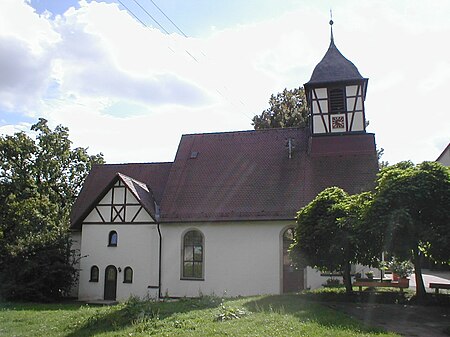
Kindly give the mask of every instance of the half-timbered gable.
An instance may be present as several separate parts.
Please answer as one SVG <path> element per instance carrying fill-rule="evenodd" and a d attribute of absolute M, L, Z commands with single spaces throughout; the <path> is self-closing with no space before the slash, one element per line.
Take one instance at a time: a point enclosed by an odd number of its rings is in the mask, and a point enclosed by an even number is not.
<path fill-rule="evenodd" d="M 152 223 L 155 221 L 150 212 L 154 211 L 154 205 L 150 210 L 146 210 L 146 206 L 154 202 L 152 194 L 148 187 L 143 183 L 137 181 L 122 174 L 118 173 L 113 185 L 106 193 L 103 197 L 93 208 L 83 222 L 85 224 L 112 223 L 116 224 L 125 223 L 139 224 L 140 223 Z"/>

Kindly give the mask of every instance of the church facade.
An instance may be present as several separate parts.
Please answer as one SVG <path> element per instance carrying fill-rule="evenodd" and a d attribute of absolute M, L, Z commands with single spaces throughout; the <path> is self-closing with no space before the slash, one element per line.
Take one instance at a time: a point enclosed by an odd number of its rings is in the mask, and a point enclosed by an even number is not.
<path fill-rule="evenodd" d="M 374 135 L 366 132 L 366 121 L 364 104 L 368 80 L 362 77 L 355 65 L 345 58 L 336 47 L 332 38 L 328 51 L 314 70 L 309 82 L 304 85 L 310 112 L 310 126 L 306 128 L 290 128 L 183 135 L 173 162 L 159 163 L 95 165 L 87 178 L 72 210 L 71 225 L 74 247 L 80 250 L 78 296 L 79 300 L 124 300 L 131 296 L 158 298 L 210 295 L 229 296 L 285 293 L 320 287 L 327 278 L 309 267 L 303 270 L 294 269 L 288 255 L 288 248 L 292 240 L 296 213 L 326 187 L 339 186 L 351 194 L 372 189 L 378 168 L 378 163 Z"/>

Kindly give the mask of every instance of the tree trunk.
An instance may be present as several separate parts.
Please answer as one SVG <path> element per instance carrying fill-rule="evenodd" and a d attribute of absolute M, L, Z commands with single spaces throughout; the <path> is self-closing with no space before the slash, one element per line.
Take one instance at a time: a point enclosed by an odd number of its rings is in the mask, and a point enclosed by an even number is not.
<path fill-rule="evenodd" d="M 351 276 L 350 274 L 351 270 L 351 266 L 349 262 L 344 263 L 343 280 L 346 289 L 346 293 L 350 295 L 353 291 L 352 286 Z"/>
<path fill-rule="evenodd" d="M 426 297 L 426 292 L 424 284 L 422 275 L 421 262 L 419 253 L 416 248 L 413 251 L 413 260 L 416 285 L 416 295 L 418 300 L 422 300 Z"/>

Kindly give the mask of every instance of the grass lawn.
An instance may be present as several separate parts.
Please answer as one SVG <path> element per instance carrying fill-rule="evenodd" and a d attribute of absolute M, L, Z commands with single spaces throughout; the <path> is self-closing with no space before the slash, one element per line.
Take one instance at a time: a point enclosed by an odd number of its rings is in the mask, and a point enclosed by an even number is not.
<path fill-rule="evenodd" d="M 0 336 L 135 336 L 299 336 L 398 336 L 365 326 L 341 313 L 297 295 L 287 295 L 283 296 L 263 296 L 224 300 L 214 297 L 206 297 L 199 299 L 183 299 L 171 302 L 143 302 L 132 299 L 119 305 L 106 307 L 91 306 L 74 303 L 58 304 L 36 304 L 0 303 Z"/>

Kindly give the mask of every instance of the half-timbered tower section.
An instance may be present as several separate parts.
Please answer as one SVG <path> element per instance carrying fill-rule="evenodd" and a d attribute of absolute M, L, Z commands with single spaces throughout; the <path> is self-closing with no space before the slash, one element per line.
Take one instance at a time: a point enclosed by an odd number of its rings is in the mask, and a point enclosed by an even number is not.
<path fill-rule="evenodd" d="M 310 109 L 312 135 L 320 135 L 346 133 L 358 133 L 365 132 L 366 128 L 366 123 L 364 105 L 368 79 L 361 76 L 356 66 L 342 55 L 335 45 L 332 38 L 329 48 L 327 52 L 321 61 L 315 68 L 309 82 L 305 84 L 306 95 Z"/>

